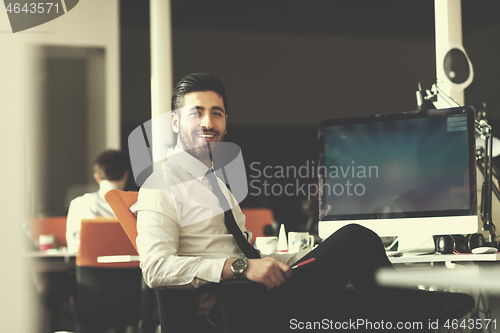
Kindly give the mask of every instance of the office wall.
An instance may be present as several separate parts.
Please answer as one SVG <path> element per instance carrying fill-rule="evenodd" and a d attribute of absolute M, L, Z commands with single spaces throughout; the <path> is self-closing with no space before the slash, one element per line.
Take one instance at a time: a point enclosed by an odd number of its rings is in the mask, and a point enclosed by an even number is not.
<path fill-rule="evenodd" d="M 257 1 L 251 4 L 223 4 L 188 0 L 172 2 L 174 81 L 178 81 L 185 74 L 198 71 L 207 71 L 217 73 L 227 85 L 233 113 L 230 120 L 233 124 L 278 125 L 315 124 L 324 118 L 412 110 L 416 108 L 415 91 L 420 80 L 435 77 L 435 49 L 433 0 L 393 1 L 324 1 L 283 3 L 279 1 Z M 499 118 L 500 101 L 495 100 L 496 79 L 500 74 L 500 67 L 495 59 L 500 50 L 500 45 L 496 42 L 500 29 L 500 23 L 497 18 L 500 11 L 498 2 L 488 0 L 482 1 L 462 0 L 463 43 L 475 69 L 475 79 L 465 93 L 466 102 L 480 108 L 482 99 L 488 102 L 491 117 Z M 129 1 L 122 0 L 123 8 L 134 13 L 132 25 L 130 14 L 122 24 L 139 47 L 144 46 L 148 36 L 146 11 Z M 137 62 L 132 71 L 137 72 L 146 68 L 147 54 L 138 48 L 125 57 L 142 57 L 143 62 Z M 128 98 L 136 104 L 145 97 L 136 86 L 136 95 L 130 94 Z M 130 117 L 127 112 L 133 112 L 135 117 L 146 109 L 124 110 L 124 117 Z"/>
<path fill-rule="evenodd" d="M 279 31 L 262 32 L 179 30 L 174 35 L 174 51 L 175 75 L 177 79 L 190 72 L 205 71 L 217 73 L 227 86 L 230 103 L 229 120 L 231 124 L 260 125 L 316 125 L 322 119 L 364 115 L 385 112 L 395 112 L 415 109 L 415 92 L 419 79 L 432 76 L 435 71 L 434 44 L 432 36 L 425 39 L 396 39 L 382 35 L 375 38 L 371 36 L 344 36 L 336 34 L 304 33 L 295 33 Z"/>
<path fill-rule="evenodd" d="M 277 31 L 264 32 L 176 29 L 174 33 L 174 76 L 176 81 L 189 72 L 205 71 L 217 73 L 227 86 L 232 111 L 229 120 L 232 124 L 279 125 L 315 125 L 323 119 L 415 110 L 416 106 L 415 91 L 420 80 L 435 77 L 435 44 L 433 31 L 418 38 L 412 37 L 406 38 L 382 34 L 375 36 L 369 33 L 345 36 L 340 34 L 300 33 Z M 500 51 L 500 45 L 496 40 L 500 33 L 500 23 L 477 27 L 463 22 L 463 43 L 473 65 L 475 73 L 474 81 L 465 91 L 465 102 L 481 108 L 483 100 L 487 102 L 490 116 L 496 121 L 500 119 L 500 102 L 496 93 L 499 87 L 500 65 L 496 59 Z"/>

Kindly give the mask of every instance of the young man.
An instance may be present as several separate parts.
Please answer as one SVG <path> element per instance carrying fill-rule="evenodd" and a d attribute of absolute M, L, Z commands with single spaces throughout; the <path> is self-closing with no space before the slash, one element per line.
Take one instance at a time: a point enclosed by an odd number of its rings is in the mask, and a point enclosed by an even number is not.
<path fill-rule="evenodd" d="M 113 211 L 104 198 L 104 194 L 111 189 L 119 189 L 123 190 L 125 188 L 129 173 L 129 159 L 125 154 L 119 151 L 110 149 L 104 151 L 98 155 L 94 163 L 94 179 L 99 185 L 99 191 L 85 194 L 72 200 L 69 207 L 67 219 L 67 223 L 66 238 L 69 252 L 74 253 L 78 252 L 80 244 L 81 219 L 90 219 L 101 216 L 104 217 L 115 217 Z"/>
<path fill-rule="evenodd" d="M 176 87 L 172 99 L 172 127 L 177 136 L 176 148 L 168 152 L 167 158 L 140 190 L 138 202 L 131 208 L 138 216 L 138 234 L 137 242 L 145 281 L 152 288 L 196 288 L 206 283 L 217 283 L 223 280 L 243 277 L 265 285 L 270 292 L 257 296 L 251 294 L 239 301 L 247 305 L 245 316 L 263 315 L 262 307 L 272 313 L 272 323 L 263 325 L 281 332 L 293 328 L 292 319 L 300 317 L 307 321 L 323 316 L 330 319 L 368 317 L 378 319 L 401 320 L 407 313 L 412 318 L 430 319 L 465 315 L 473 307 L 473 300 L 466 295 L 384 290 L 375 285 L 374 276 L 376 269 L 391 266 L 379 237 L 371 231 L 358 225 L 350 225 L 339 230 L 308 254 L 272 255 L 264 257 L 248 248 L 251 233 L 244 227 L 245 218 L 220 176 L 228 180 L 225 172 L 214 174 L 226 130 L 227 104 L 225 89 L 219 79 L 209 74 L 192 74 L 183 78 Z M 210 294 L 201 300 L 198 310 L 199 315 L 206 315 L 217 301 Z M 317 260 L 313 263 L 292 271 L 293 264 L 312 258 Z M 349 280 L 360 292 L 352 296 L 344 291 Z M 396 307 L 388 307 L 395 302 L 400 302 Z"/>

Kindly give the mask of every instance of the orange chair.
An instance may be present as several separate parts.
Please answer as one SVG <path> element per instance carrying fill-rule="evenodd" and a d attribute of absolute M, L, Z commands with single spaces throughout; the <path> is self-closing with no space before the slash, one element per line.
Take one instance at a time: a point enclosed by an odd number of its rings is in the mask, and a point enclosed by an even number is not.
<path fill-rule="evenodd" d="M 138 254 L 136 249 L 130 241 L 120 224 L 117 218 L 107 218 L 102 217 L 93 219 L 83 219 L 81 223 L 80 241 L 81 245 L 76 258 L 76 265 L 89 267 L 112 268 L 139 268 L 138 261 L 110 263 L 102 263 L 98 262 L 97 258 L 102 256 L 125 255 L 137 256 Z"/>
<path fill-rule="evenodd" d="M 105 195 L 105 199 L 109 204 L 123 229 L 131 242 L 137 251 L 136 239 L 138 234 L 136 226 L 137 222 L 136 216 L 130 211 L 130 207 L 137 201 L 138 196 L 138 192 L 134 191 L 122 191 L 114 189 L 109 191 Z"/>
<path fill-rule="evenodd" d="M 264 232 L 264 228 L 268 225 L 272 226 L 274 219 L 273 213 L 271 209 L 267 208 L 245 208 L 241 210 L 246 217 L 246 221 L 245 225 L 247 229 L 251 231 L 253 235 L 252 240 L 252 246 L 255 242 L 256 237 L 266 236 Z"/>
<path fill-rule="evenodd" d="M 36 218 L 31 220 L 29 225 L 31 238 L 34 243 L 38 243 L 39 237 L 41 235 L 47 235 L 54 234 L 56 239 L 57 245 L 59 247 L 67 247 L 66 236 L 66 224 L 67 216 L 49 216 L 51 217 Z"/>
<path fill-rule="evenodd" d="M 97 258 L 101 256 L 126 255 L 137 255 L 137 252 L 120 225 L 116 218 L 99 218 L 89 220 L 85 219 L 81 221 L 80 248 L 76 258 L 76 271 L 77 291 L 75 301 L 77 331 L 92 332 L 111 328 L 123 329 L 127 326 L 133 326 L 138 327 L 140 318 L 141 304 L 141 287 L 142 275 L 137 261 L 110 263 L 99 263 Z"/>
<path fill-rule="evenodd" d="M 138 235 L 136 227 L 137 223 L 137 217 L 130 211 L 130 207 L 137 201 L 138 196 L 138 192 L 134 191 L 122 191 L 114 189 L 109 191 L 105 194 L 105 198 L 115 214 L 131 245 L 137 250 L 136 240 Z M 156 328 L 159 324 L 159 320 L 156 315 L 156 299 L 153 290 L 148 287 L 142 279 L 142 291 L 141 306 L 142 310 L 140 327 L 142 333 L 152 332 L 156 332 Z"/>

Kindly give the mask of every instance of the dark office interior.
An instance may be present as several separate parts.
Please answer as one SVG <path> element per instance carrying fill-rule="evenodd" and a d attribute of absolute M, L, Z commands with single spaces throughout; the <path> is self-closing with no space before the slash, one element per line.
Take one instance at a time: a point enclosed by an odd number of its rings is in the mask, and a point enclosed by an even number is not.
<path fill-rule="evenodd" d="M 256 0 L 251 2 L 228 0 L 171 0 L 172 26 L 173 84 L 189 73 L 206 72 L 217 75 L 226 86 L 229 105 L 225 140 L 237 144 L 241 149 L 249 183 L 256 179 L 258 186 L 249 186 L 249 195 L 239 204 L 243 208 L 267 207 L 273 211 L 276 228 L 283 224 L 288 232 L 307 230 L 315 234 L 317 242 L 318 200 L 316 193 L 307 193 L 308 185 L 318 184 L 317 175 L 310 172 L 318 162 L 318 122 L 327 119 L 354 117 L 417 110 L 415 93 L 419 83 L 436 77 L 434 0 Z M 87 122 L 86 59 L 72 55 L 71 60 L 51 59 L 46 62 L 48 75 L 43 79 L 56 84 L 47 88 L 47 110 L 55 103 L 59 111 L 72 110 L 64 115 L 55 114 L 45 120 L 49 148 L 42 198 L 28 207 L 33 215 L 66 217 L 70 200 L 80 191 L 84 193 L 89 185 L 97 188 L 84 161 L 93 159 L 88 154 L 87 129 L 80 124 Z M 149 1 L 119 0 L 119 20 L 121 149 L 128 153 L 128 136 L 134 129 L 151 119 L 151 70 Z M 496 0 L 462 0 L 463 46 L 474 68 L 474 80 L 465 91 L 465 104 L 485 111 L 495 137 L 500 137 L 500 102 L 498 98 L 500 15 L 500 2 Z M 43 302 L 32 304 L 40 332 L 45 333 L 50 321 L 67 330 L 74 330 L 72 307 L 65 297 L 61 313 L 52 319 L 45 315 L 51 311 Z M 270 174 L 284 168 L 308 170 L 305 176 L 265 176 L 264 167 Z M 50 45 L 43 51 L 52 54 L 78 51 L 80 46 Z M 273 192 L 273 185 L 284 185 L 290 183 L 296 184 L 293 195 Z M 84 50 L 100 61 L 105 58 L 104 48 L 91 46 Z M 139 188 L 130 177 L 126 190 L 135 191 Z M 107 78 L 99 76 L 93 80 L 101 81 L 98 91 Z M 265 231 L 270 235 L 278 232 L 277 228 Z M 66 101 L 59 96 L 75 94 Z M 77 192 L 68 193 L 71 186 L 76 187 Z M 500 156 L 493 160 L 498 165 Z"/>
<path fill-rule="evenodd" d="M 307 166 L 317 161 L 317 125 L 319 120 L 416 110 L 415 91 L 420 80 L 435 77 L 434 1 L 358 0 L 270 1 L 237 2 L 233 1 L 174 1 L 172 3 L 173 79 L 176 83 L 186 74 L 194 72 L 216 73 L 226 85 L 229 103 L 227 140 L 241 146 L 248 177 L 255 176 L 265 166 Z M 120 2 L 121 48 L 122 147 L 126 150 L 128 133 L 151 117 L 149 31 L 149 3 L 125 0 Z M 473 65 L 475 74 L 473 82 L 465 91 L 465 102 L 481 111 L 484 102 L 495 134 L 500 132 L 496 125 L 500 118 L 496 78 L 500 77 L 500 69 L 498 65 L 500 23 L 497 18 L 500 11 L 499 2 L 462 0 L 463 45 Z M 259 196 L 256 189 L 249 188 L 249 196 L 242 202 L 241 207 L 263 206 L 272 208 L 277 222 L 286 224 L 292 230 L 300 229 L 309 217 L 306 208 L 316 204 L 316 197 L 307 198 L 300 192 L 292 196 L 264 195 L 263 187 Z M 300 180 L 301 184 L 313 184 L 318 180 L 312 176 Z M 291 182 L 295 179 L 273 179 L 271 182 Z M 317 212 L 312 208 L 316 219 Z"/>

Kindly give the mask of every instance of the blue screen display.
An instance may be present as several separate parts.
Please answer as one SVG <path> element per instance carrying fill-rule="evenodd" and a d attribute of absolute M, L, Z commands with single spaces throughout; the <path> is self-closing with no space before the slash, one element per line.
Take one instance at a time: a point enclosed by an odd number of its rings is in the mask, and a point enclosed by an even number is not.
<path fill-rule="evenodd" d="M 471 197 L 472 185 L 475 192 L 475 169 L 474 118 L 473 109 L 465 113 L 463 108 L 420 112 L 412 112 L 382 116 L 377 116 L 325 121 L 320 124 L 320 161 L 319 168 L 322 193 L 320 201 L 320 220 L 351 218 L 384 218 L 392 216 L 431 216 L 435 214 L 446 215 L 461 214 L 475 204 Z"/>

